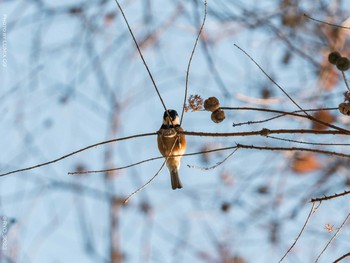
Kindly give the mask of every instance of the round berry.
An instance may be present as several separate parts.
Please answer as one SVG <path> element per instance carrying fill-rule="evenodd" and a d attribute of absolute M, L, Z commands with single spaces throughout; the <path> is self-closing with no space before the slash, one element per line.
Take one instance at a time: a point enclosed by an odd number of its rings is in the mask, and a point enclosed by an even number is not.
<path fill-rule="evenodd" d="M 225 118 L 225 114 L 223 110 L 219 109 L 215 110 L 217 111 L 212 112 L 211 117 L 212 121 L 216 123 L 218 123 L 222 122 Z"/>
<path fill-rule="evenodd" d="M 345 57 L 342 57 L 338 59 L 336 63 L 337 68 L 342 71 L 347 71 L 350 67 L 350 63 L 349 59 Z"/>
<path fill-rule="evenodd" d="M 219 100 L 215 97 L 210 97 L 204 101 L 204 106 L 205 110 L 213 112 L 217 110 L 220 106 Z"/>
<path fill-rule="evenodd" d="M 341 56 L 339 52 L 335 51 L 334 51 L 330 53 L 328 57 L 328 61 L 332 64 L 335 65 L 337 62 L 340 57 L 341 59 Z"/>

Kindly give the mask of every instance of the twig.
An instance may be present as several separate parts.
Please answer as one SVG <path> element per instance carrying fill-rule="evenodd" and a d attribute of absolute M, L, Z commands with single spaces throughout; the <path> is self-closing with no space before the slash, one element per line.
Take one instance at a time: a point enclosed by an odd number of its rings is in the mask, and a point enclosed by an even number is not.
<path fill-rule="evenodd" d="M 266 120 L 266 121 L 271 120 L 275 118 L 280 117 L 287 115 L 304 118 L 318 122 L 326 126 L 333 128 L 337 130 L 343 131 L 350 134 L 350 131 L 347 130 L 332 124 L 317 120 L 313 117 L 310 115 L 302 115 L 297 113 L 303 111 L 297 111 L 289 112 L 278 110 L 261 108 L 251 107 L 219 107 L 223 110 L 250 110 L 275 113 L 280 113 L 281 115 L 276 116 Z M 338 108 L 321 108 L 319 109 L 313 109 L 303 110 L 307 112 L 310 111 L 333 110 L 338 110 Z"/>
<path fill-rule="evenodd" d="M 238 148 L 252 148 L 250 147 L 256 148 L 262 150 L 274 150 L 303 151 L 316 152 L 321 154 L 325 154 L 336 155 L 343 157 L 348 158 L 350 157 L 350 155 L 347 155 L 339 153 L 327 151 L 319 150 L 308 148 L 299 148 L 295 147 L 287 148 L 269 147 L 247 146 L 239 144 L 238 145 L 219 148 L 204 151 L 189 153 L 181 155 L 171 155 L 171 157 L 183 156 L 183 157 L 187 156 L 191 156 L 208 153 L 230 150 Z M 153 158 L 145 159 L 145 160 L 131 164 L 126 166 L 114 168 L 103 170 L 83 171 L 81 172 L 70 172 L 67 174 L 82 174 L 93 173 L 108 172 L 112 171 L 125 169 L 134 166 L 147 162 L 160 159 L 164 157 L 155 157 Z M 323 201 L 318 199 L 312 199 L 312 202 L 317 201 Z M 345 193 L 341 194 L 340 195 L 345 195 L 348 193 L 344 194 Z M 331 197 L 333 198 L 328 198 L 331 199 L 336 197 Z"/>
<path fill-rule="evenodd" d="M 345 219 L 342 224 L 337 230 L 329 241 L 324 248 L 317 258 L 315 262 L 316 263 L 317 263 L 319 259 L 322 255 L 324 252 L 335 238 L 340 231 L 343 227 L 349 218 L 350 217 L 350 213 L 348 213 L 347 217 Z"/>
<path fill-rule="evenodd" d="M 119 0 L 115 0 L 116 3 L 120 11 L 127 26 L 130 33 L 135 44 L 139 54 L 148 73 L 150 77 L 154 87 L 162 104 L 165 111 L 167 110 L 167 109 L 163 100 L 158 89 L 151 72 L 143 56 L 139 46 L 135 37 L 133 33 L 126 17 L 118 1 Z"/>
<path fill-rule="evenodd" d="M 207 40 L 204 38 L 202 38 L 202 43 L 201 47 L 203 51 L 204 55 L 205 60 L 206 59 L 209 69 L 210 74 L 214 76 L 214 80 L 217 84 L 217 86 L 221 89 L 224 96 L 226 97 L 230 97 L 231 95 L 226 86 L 220 74 L 220 73 L 215 64 L 212 56 L 209 50 Z M 195 6 L 194 10 L 195 16 L 199 21 L 198 3 L 198 0 L 194 0 Z"/>
<path fill-rule="evenodd" d="M 227 137 L 248 136 L 252 136 L 259 135 L 266 136 L 272 134 L 313 134 L 326 135 L 326 134 L 330 135 L 330 134 L 334 135 L 338 134 L 339 135 L 349 135 L 349 133 L 347 132 L 331 130 L 323 130 L 301 129 L 280 129 L 274 130 L 262 129 L 262 130 L 246 132 L 242 132 L 222 133 L 198 132 L 194 132 L 184 131 L 178 132 L 190 136 L 194 136 L 215 137 Z"/>
<path fill-rule="evenodd" d="M 262 71 L 265 76 L 269 78 L 271 82 L 272 82 L 288 97 L 301 111 L 307 115 L 309 119 L 319 123 L 327 126 L 332 127 L 331 124 L 326 123 L 310 115 L 295 102 L 284 89 L 271 78 L 263 69 L 248 53 L 238 46 L 239 45 L 234 44 L 237 48 L 243 52 L 256 66 Z"/>
<path fill-rule="evenodd" d="M 346 158 L 350 158 L 350 155 L 336 152 L 321 150 L 308 148 L 294 147 L 267 147 L 259 146 L 247 145 L 237 144 L 238 149 L 239 148 L 252 149 L 262 150 L 277 151 L 303 151 L 312 152 L 316 153 L 333 155 L 342 157 Z"/>
<path fill-rule="evenodd" d="M 68 175 L 81 174 L 96 173 L 107 172 L 125 169 L 131 167 L 136 166 L 143 163 L 152 161 L 164 158 L 165 157 L 156 157 L 152 158 L 146 159 L 145 160 L 131 164 L 126 166 L 108 169 L 102 170 L 83 171 L 75 172 L 69 172 Z M 204 151 L 189 153 L 181 155 L 171 155 L 171 157 L 186 156 L 192 156 L 202 154 L 215 152 L 222 151 L 231 150 L 237 148 L 236 144 L 235 146 L 231 146 L 222 148 L 218 148 Z"/>
<path fill-rule="evenodd" d="M 273 136 L 267 136 L 265 137 L 269 138 L 282 141 L 291 142 L 302 144 L 313 145 L 332 146 L 350 146 L 350 144 L 344 144 L 328 143 L 322 143 L 308 142 L 296 140 L 288 139 L 284 138 L 280 138 Z"/>
<path fill-rule="evenodd" d="M 183 105 L 182 110 L 180 121 L 180 126 L 181 126 L 183 119 L 185 108 L 187 98 L 188 90 L 188 84 L 190 68 L 191 64 L 198 42 L 199 38 L 201 34 L 206 20 L 207 10 L 207 1 L 205 0 L 204 5 L 204 15 L 202 23 L 200 29 L 196 38 L 195 43 L 192 50 L 188 64 L 186 74 L 186 79 L 185 90 L 184 101 Z"/>
<path fill-rule="evenodd" d="M 310 219 L 314 209 L 315 203 L 313 203 L 307 218 L 300 232 L 295 240 L 291 246 L 283 256 L 280 260 L 279 263 L 283 261 L 284 259 L 292 249 L 295 245 L 299 239 L 303 232 Z"/>
<path fill-rule="evenodd" d="M 76 154 L 82 152 L 91 148 L 110 143 L 119 141 L 126 140 L 134 138 L 150 136 L 155 135 L 158 133 L 154 132 L 152 133 L 139 134 L 125 137 L 105 141 L 88 146 L 75 151 L 58 158 L 50 161 L 33 166 L 16 170 L 15 170 L 5 173 L 0 174 L 0 177 L 19 172 L 31 170 L 39 167 L 48 165 L 56 162 Z"/>
<path fill-rule="evenodd" d="M 346 254 L 335 260 L 333 263 L 335 263 L 339 262 L 347 257 L 349 257 L 350 256 L 350 252 Z"/>
<path fill-rule="evenodd" d="M 328 25 L 339 28 L 348 29 L 350 29 L 350 27 L 347 27 L 334 24 L 323 21 L 313 18 L 308 15 L 304 13 L 304 16 L 314 21 Z"/>
<path fill-rule="evenodd" d="M 124 204 L 125 204 L 136 194 L 142 190 L 154 180 L 160 172 L 164 166 L 167 162 L 169 158 L 173 157 L 172 154 L 174 148 L 177 142 L 178 143 L 181 137 L 177 136 L 173 143 L 173 144 L 170 150 L 169 156 L 166 157 L 163 163 L 159 169 L 153 177 L 140 187 L 135 191 L 132 193 L 125 199 Z"/>
<path fill-rule="evenodd" d="M 236 149 L 225 158 L 225 159 L 210 167 L 201 167 L 193 165 L 186 165 L 190 168 L 196 168 L 202 170 L 210 170 L 215 168 L 223 163 L 233 155 L 238 149 L 239 148 L 234 148 Z"/>
<path fill-rule="evenodd" d="M 272 134 L 306 134 L 333 135 L 337 134 L 342 135 L 348 135 L 348 132 L 329 130 L 324 131 L 316 130 L 292 129 L 283 129 L 273 130 L 263 129 L 259 131 L 244 132 L 222 133 L 196 132 L 178 131 L 179 134 L 184 134 L 190 136 L 220 137 L 226 137 L 249 136 L 253 136 L 257 135 L 266 136 Z M 0 174 L 0 177 L 19 172 L 31 170 L 39 167 L 48 165 L 56 162 L 91 148 L 105 144 L 139 137 L 143 137 L 157 135 L 157 132 L 153 132 L 151 133 L 139 134 L 105 141 L 88 146 L 53 160 L 33 166 L 12 171 L 5 173 Z M 308 149 L 315 152 L 335 155 L 345 157 L 349 157 L 349 155 L 326 151 L 322 151 L 313 149 Z M 263 149 L 262 147 L 252 146 L 240 145 L 240 147 L 245 148 L 250 148 Z M 265 147 L 265 150 L 279 150 L 279 148 Z M 283 150 L 305 149 L 307 148 L 283 148 Z"/>
<path fill-rule="evenodd" d="M 280 85 L 276 83 L 274 79 L 267 74 L 264 70 L 249 54 L 236 44 L 233 45 L 235 46 L 245 54 L 258 68 L 262 71 L 265 76 L 269 78 L 271 82 L 272 82 L 288 97 L 293 103 L 294 104 L 303 112 L 307 115 L 309 114 L 299 106 L 289 95 Z"/>
<path fill-rule="evenodd" d="M 308 119 L 312 120 L 321 124 L 331 127 L 333 126 L 334 127 L 332 128 L 337 127 L 333 125 L 320 120 L 310 115 L 303 109 L 293 100 L 291 96 L 289 96 L 287 92 L 279 85 L 278 85 L 276 81 L 267 74 L 263 69 L 248 53 L 238 46 L 239 45 L 234 44 L 237 48 L 243 52 L 261 71 L 264 75 L 270 79 L 272 83 L 276 85 L 294 104 L 296 106 L 303 112 L 308 116 Z"/>
<path fill-rule="evenodd" d="M 344 71 L 341 71 L 342 73 L 343 78 L 346 86 L 348 90 L 349 92 L 350 90 L 350 88 L 346 77 Z"/>
<path fill-rule="evenodd" d="M 233 123 L 232 127 L 236 127 L 246 125 L 259 124 L 267 122 L 281 117 L 286 116 L 286 114 L 279 114 L 279 115 L 269 118 L 257 121 L 250 121 L 237 123 Z"/>
<path fill-rule="evenodd" d="M 327 196 L 316 198 L 311 199 L 311 202 L 320 202 L 333 199 L 336 198 L 350 194 L 350 191 L 345 191 L 342 193 L 336 194 L 329 196 Z"/>
<path fill-rule="evenodd" d="M 142 190 L 155 179 L 160 172 L 164 166 L 167 160 L 166 158 L 161 166 L 154 176 L 143 185 L 135 191 L 128 196 L 124 201 L 124 204 L 128 203 L 131 198 L 136 194 Z"/>

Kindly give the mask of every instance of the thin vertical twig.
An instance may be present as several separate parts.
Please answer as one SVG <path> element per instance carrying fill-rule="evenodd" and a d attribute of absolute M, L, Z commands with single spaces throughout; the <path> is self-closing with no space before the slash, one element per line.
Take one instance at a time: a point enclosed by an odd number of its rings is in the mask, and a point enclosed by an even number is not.
<path fill-rule="evenodd" d="M 349 92 L 350 90 L 350 88 L 346 77 L 344 71 L 341 71 L 342 73 L 343 78 L 346 86 L 348 90 Z"/>
<path fill-rule="evenodd" d="M 289 253 L 293 248 L 297 242 L 304 231 L 304 230 L 310 219 L 314 209 L 315 203 L 314 201 L 312 204 L 312 206 L 309 213 L 307 218 L 301 230 L 293 244 L 291 246 L 280 260 L 279 263 L 282 262 Z"/>
<path fill-rule="evenodd" d="M 204 7 L 204 15 L 202 23 L 200 29 L 196 38 L 195 43 L 192 50 L 188 64 L 186 73 L 186 77 L 185 92 L 184 99 L 181 116 L 180 121 L 180 126 L 181 126 L 183 119 L 186 102 L 187 98 L 188 90 L 188 84 L 190 68 L 194 54 L 195 51 L 201 34 L 206 20 L 207 12 L 207 1 L 205 0 Z"/>

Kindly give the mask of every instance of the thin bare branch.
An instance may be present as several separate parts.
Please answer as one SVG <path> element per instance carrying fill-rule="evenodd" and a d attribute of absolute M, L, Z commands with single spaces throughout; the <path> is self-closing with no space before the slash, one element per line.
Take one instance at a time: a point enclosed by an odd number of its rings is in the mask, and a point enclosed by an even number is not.
<path fill-rule="evenodd" d="M 296 147 L 273 147 L 261 146 L 247 145 L 237 144 L 238 149 L 239 148 L 252 149 L 262 150 L 275 151 L 304 151 L 317 153 L 331 155 L 338 156 L 346 158 L 350 158 L 350 155 L 337 152 L 322 150 L 308 148 Z"/>
<path fill-rule="evenodd" d="M 193 165 L 186 165 L 190 168 L 194 168 L 202 170 L 209 170 L 213 169 L 217 167 L 223 163 L 231 157 L 238 149 L 237 147 L 233 152 L 228 155 L 225 159 L 210 167 L 201 167 Z"/>
<path fill-rule="evenodd" d="M 341 225 L 337 230 L 329 241 L 324 248 L 315 261 L 315 263 L 317 263 L 320 258 L 325 251 L 332 242 L 343 227 L 345 225 L 348 220 L 350 216 L 350 211 L 347 216 Z"/>
<path fill-rule="evenodd" d="M 77 172 L 69 172 L 68 175 L 81 174 L 96 173 L 107 172 L 125 169 L 128 168 L 142 164 L 148 162 L 164 158 L 163 156 L 159 156 L 161 157 L 157 157 L 146 159 L 142 161 L 131 164 L 126 166 L 108 169 L 102 170 L 81 171 Z M 181 156 L 185 157 L 186 156 L 191 156 L 214 152 L 230 150 L 235 149 L 237 148 L 236 144 L 235 146 L 231 146 L 222 148 L 218 148 L 204 151 L 189 153 L 181 155 L 172 155 L 172 157 L 176 157 Z"/>
<path fill-rule="evenodd" d="M 294 104 L 303 112 L 307 115 L 309 114 L 299 106 L 289 95 L 280 85 L 276 83 L 274 79 L 268 75 L 260 65 L 244 50 L 236 44 L 233 45 L 235 46 L 240 50 L 256 65 L 263 73 L 266 77 L 270 79 L 270 81 L 274 83 L 293 103 Z"/>
<path fill-rule="evenodd" d="M 204 5 L 204 15 L 202 23 L 199 31 L 194 44 L 189 60 L 186 73 L 186 77 L 185 92 L 184 99 L 181 116 L 180 121 L 180 126 L 181 126 L 183 119 L 186 103 L 188 92 L 188 84 L 190 68 L 191 64 L 198 42 L 199 38 L 201 34 L 206 20 L 207 12 L 207 1 L 205 0 Z"/>
<path fill-rule="evenodd" d="M 16 173 L 30 170 L 44 166 L 57 162 L 71 156 L 89 149 L 92 148 L 102 145 L 115 142 L 120 141 L 126 140 L 134 138 L 150 136 L 157 135 L 156 131 L 151 133 L 139 134 L 110 140 L 105 141 L 91 145 L 88 146 L 75 151 L 65 155 L 53 160 L 36 165 L 25 168 L 20 169 L 0 174 L 0 177 L 3 176 Z"/>
<path fill-rule="evenodd" d="M 347 27 L 334 24 L 323 21 L 313 18 L 308 15 L 304 13 L 304 16 L 314 21 L 324 24 L 335 27 L 345 29 L 350 29 L 350 27 Z"/>
<path fill-rule="evenodd" d="M 337 144 L 338 143 L 324 143 L 308 142 L 297 140 L 288 139 L 284 138 L 280 138 L 273 136 L 267 136 L 265 137 L 269 138 L 282 141 L 297 143 L 301 144 L 312 145 L 332 146 L 350 146 L 350 144 L 341 143 Z"/>
<path fill-rule="evenodd" d="M 343 196 L 350 194 L 350 191 L 345 191 L 342 193 L 336 194 L 329 196 L 325 196 L 317 198 L 315 198 L 311 199 L 311 202 L 320 202 L 329 200 Z"/>
<path fill-rule="evenodd" d="M 244 132 L 222 133 L 197 132 L 179 131 L 178 132 L 180 135 L 182 133 L 189 136 L 216 137 L 226 137 L 249 136 L 257 136 L 255 135 L 267 136 L 271 134 L 304 134 L 335 135 L 335 134 L 342 135 L 347 135 L 350 133 L 348 132 L 329 130 L 324 131 L 316 130 L 294 129 L 283 129 L 273 130 L 263 129 L 258 131 Z M 134 138 L 150 136 L 157 135 L 157 132 L 153 132 L 151 133 L 139 134 L 105 141 L 91 145 L 70 153 L 56 159 L 43 163 L 37 165 L 8 172 L 0 174 L 0 177 L 3 176 L 24 171 L 27 171 L 54 163 L 71 156 L 89 149 L 95 147 L 102 145 L 119 141 L 126 140 Z M 325 151 L 317 150 L 313 149 L 312 151 L 322 153 L 331 154 L 344 157 L 348 157 L 348 155 L 334 152 Z M 245 148 L 253 148 L 260 149 L 256 146 L 248 146 L 240 145 L 240 147 Z M 298 149 L 300 148 L 284 148 L 282 149 L 288 150 Z M 279 148 L 270 147 L 269 150 L 278 150 Z M 268 147 L 265 148 L 268 150 Z"/>
<path fill-rule="evenodd" d="M 314 210 L 315 203 L 313 203 L 309 213 L 305 222 L 302 228 L 297 237 L 293 243 L 287 251 L 280 260 L 279 263 L 282 262 L 293 248 L 297 242 L 304 231 L 305 228 L 309 221 Z"/>
<path fill-rule="evenodd" d="M 339 262 L 347 257 L 349 257 L 350 256 L 350 252 L 346 254 L 335 260 L 333 263 L 335 263 Z"/>
<path fill-rule="evenodd" d="M 226 110 L 250 110 L 275 113 L 279 113 L 281 114 L 268 119 L 260 121 L 250 121 L 232 125 L 235 126 L 239 126 L 245 124 L 250 124 L 261 123 L 265 122 L 281 117 L 288 115 L 304 118 L 318 122 L 324 125 L 332 128 L 350 133 L 348 130 L 342 128 L 335 125 L 318 120 L 310 115 L 306 115 L 298 114 L 299 111 L 288 112 L 279 110 L 261 108 L 251 107 L 220 107 L 221 109 Z M 322 108 L 318 109 L 311 109 L 305 110 L 306 112 L 311 111 L 332 110 L 338 110 L 338 108 Z"/>
<path fill-rule="evenodd" d="M 163 168 L 164 166 L 167 162 L 169 158 L 173 157 L 172 154 L 174 148 L 177 143 L 179 142 L 180 138 L 181 137 L 177 136 L 170 150 L 169 156 L 166 157 L 163 163 L 159 169 L 153 177 L 148 181 L 127 197 L 124 202 L 125 204 L 136 194 L 142 190 L 154 180 Z"/>
<path fill-rule="evenodd" d="M 350 90 L 350 88 L 345 74 L 343 70 L 342 72 L 341 70 L 343 78 L 346 86 L 348 90 L 349 92 Z"/>
<path fill-rule="evenodd" d="M 152 74 L 144 58 L 140 48 L 136 39 L 132 31 L 128 21 L 121 6 L 118 1 L 119 0 L 115 0 L 116 3 L 121 13 L 126 24 L 134 42 L 140 56 L 151 80 L 153 85 L 162 104 L 165 111 L 167 110 L 166 106 L 161 96 L 159 91 Z"/>
<path fill-rule="evenodd" d="M 167 160 L 166 158 L 163 163 L 159 169 L 154 176 L 150 179 L 143 185 L 128 196 L 124 201 L 125 204 L 128 203 L 131 198 L 136 194 L 142 190 L 156 178 L 164 166 Z"/>
<path fill-rule="evenodd" d="M 349 131 L 343 132 L 344 131 L 327 130 L 323 130 L 301 129 L 284 129 L 270 130 L 265 128 L 265 129 L 260 130 L 256 131 L 244 132 L 220 133 L 200 132 L 194 132 L 184 131 L 178 132 L 189 136 L 193 136 L 214 137 L 228 137 L 249 136 L 254 136 L 256 135 L 267 136 L 271 134 L 312 134 L 327 135 L 325 134 L 332 135 L 349 135 Z"/>

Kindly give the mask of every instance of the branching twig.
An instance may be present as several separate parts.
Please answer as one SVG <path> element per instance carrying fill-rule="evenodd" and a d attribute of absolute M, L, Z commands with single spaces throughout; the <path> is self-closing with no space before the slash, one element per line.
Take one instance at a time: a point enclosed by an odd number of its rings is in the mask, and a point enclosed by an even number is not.
<path fill-rule="evenodd" d="M 140 134 L 124 137 L 105 141 L 88 146 L 75 151 L 58 158 L 51 161 L 50 161 L 33 166 L 16 170 L 15 170 L 5 173 L 0 174 L 0 177 L 19 172 L 26 171 L 41 167 L 41 166 L 45 166 L 59 161 L 76 154 L 95 147 L 106 144 L 119 141 L 126 140 L 134 138 L 150 136 L 155 135 L 158 133 L 155 132 L 151 133 Z"/>
<path fill-rule="evenodd" d="M 342 193 L 336 194 L 329 196 L 327 196 L 316 198 L 311 199 L 311 202 L 320 202 L 333 199 L 336 198 L 350 194 L 350 191 L 345 191 Z"/>
<path fill-rule="evenodd" d="M 202 170 L 210 170 L 215 168 L 223 163 L 233 155 L 238 149 L 237 147 L 233 152 L 228 155 L 225 159 L 210 167 L 201 167 L 193 165 L 186 165 L 190 168 L 196 168 Z"/>
<path fill-rule="evenodd" d="M 250 110 L 275 113 L 280 113 L 281 115 L 276 116 L 266 120 L 267 121 L 280 117 L 287 115 L 304 118 L 315 121 L 329 127 L 342 131 L 349 133 L 350 133 L 350 131 L 347 130 L 329 123 L 324 122 L 317 119 L 310 115 L 302 115 L 297 113 L 302 111 L 297 111 L 289 112 L 278 110 L 261 108 L 251 107 L 220 107 L 221 109 L 226 110 Z M 303 110 L 302 112 L 326 110 L 338 110 L 338 108 L 323 108 L 321 109 L 313 109 Z"/>
<path fill-rule="evenodd" d="M 173 143 L 173 144 L 170 150 L 169 156 L 166 157 L 163 163 L 159 169 L 153 177 L 140 187 L 135 191 L 128 196 L 125 200 L 124 202 L 125 204 L 136 194 L 142 190 L 154 180 L 163 168 L 164 166 L 167 162 L 169 158 L 173 157 L 172 154 L 174 148 L 177 143 L 179 142 L 180 138 L 181 137 L 177 136 Z"/>
<path fill-rule="evenodd" d="M 326 123 L 310 115 L 295 102 L 283 88 L 272 79 L 256 61 L 245 51 L 241 48 L 238 45 L 234 44 L 237 48 L 241 50 L 254 64 L 262 71 L 265 76 L 269 78 L 271 82 L 272 82 L 288 97 L 301 111 L 307 115 L 309 119 L 319 123 L 327 126 L 332 127 L 333 125 Z"/>
<path fill-rule="evenodd" d="M 143 185 L 142 186 L 132 193 L 124 200 L 124 204 L 128 203 L 131 198 L 136 194 L 142 190 L 155 179 L 160 172 L 164 166 L 167 160 L 166 158 L 161 166 L 154 176 L 150 179 Z"/>
<path fill-rule="evenodd" d="M 164 157 L 160 156 L 162 157 L 157 157 L 146 159 L 142 161 L 131 164 L 126 166 L 108 169 L 102 170 L 83 171 L 75 172 L 69 172 L 68 174 L 72 175 L 77 174 L 99 173 L 104 172 L 108 172 L 125 169 L 131 167 L 136 166 L 140 164 L 156 160 L 164 158 Z M 209 153 L 221 151 L 231 150 L 237 148 L 236 144 L 235 146 L 231 146 L 222 148 L 218 148 L 204 151 L 189 153 L 181 155 L 172 155 L 172 157 L 185 156 L 192 156 L 196 155 Z"/>
<path fill-rule="evenodd" d="M 309 114 L 299 106 L 289 95 L 280 85 L 276 83 L 274 79 L 267 74 L 264 70 L 249 54 L 236 44 L 233 45 L 235 46 L 240 50 L 256 65 L 263 73 L 266 77 L 270 79 L 270 81 L 274 83 L 293 103 L 294 104 L 303 112 L 307 115 Z"/>
<path fill-rule="evenodd" d="M 314 209 L 315 203 L 313 203 L 307 218 L 301 230 L 296 239 L 291 246 L 280 260 L 279 263 L 283 261 L 284 259 L 292 249 L 295 245 L 299 239 L 303 232 L 310 219 Z"/>
<path fill-rule="evenodd" d="M 184 99 L 181 116 L 180 121 L 180 126 L 181 126 L 183 119 L 186 103 L 188 91 L 188 84 L 190 68 L 191 64 L 198 42 L 199 38 L 201 34 L 206 20 L 207 10 L 207 1 L 205 0 L 204 7 L 204 15 L 202 23 L 200 29 L 196 38 L 195 43 L 192 50 L 188 64 L 186 73 L 186 77 L 185 92 Z"/>
<path fill-rule="evenodd" d="M 249 136 L 257 136 L 255 135 L 267 136 L 271 134 L 315 134 L 324 135 L 329 134 L 336 135 L 334 134 L 343 135 L 348 135 L 348 132 L 329 130 L 324 131 L 316 130 L 294 129 L 283 129 L 273 130 L 263 129 L 259 131 L 244 132 L 222 133 L 196 132 L 178 131 L 179 135 L 180 133 L 190 136 L 220 137 L 226 137 Z M 11 174 L 34 169 L 39 167 L 48 165 L 56 162 L 91 148 L 99 146 L 105 144 L 125 140 L 139 137 L 143 137 L 157 135 L 157 132 L 153 132 L 151 133 L 140 134 L 119 138 L 110 140 L 94 144 L 83 148 L 53 160 L 33 166 L 12 171 L 5 173 L 0 174 L 0 177 Z M 288 150 L 305 149 L 307 148 L 294 148 L 296 147 L 289 148 L 267 147 L 250 146 L 244 145 L 240 145 L 241 148 L 246 148 L 272 150 Z M 340 156 L 345 157 L 349 157 L 349 155 L 334 152 L 317 150 L 315 149 L 308 149 L 310 151 Z"/>
<path fill-rule="evenodd" d="M 315 262 L 316 263 L 317 263 L 320 258 L 324 252 L 335 238 L 340 231 L 343 227 L 349 218 L 350 217 L 350 213 L 349 212 L 347 216 L 341 225 L 337 230 L 329 241 L 324 248 L 317 258 Z"/>
<path fill-rule="evenodd" d="M 324 130 L 302 129 L 278 129 L 274 130 L 262 129 L 263 130 L 244 132 L 220 133 L 200 132 L 194 132 L 184 131 L 178 132 L 190 136 L 194 136 L 215 137 L 229 137 L 248 136 L 252 136 L 259 135 L 266 136 L 272 134 L 310 134 L 327 135 L 325 134 L 332 135 L 349 135 L 349 132 L 338 131 L 332 130 Z"/>

